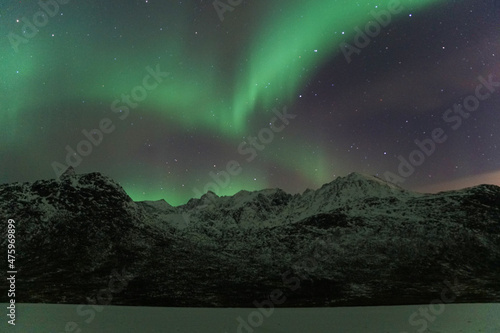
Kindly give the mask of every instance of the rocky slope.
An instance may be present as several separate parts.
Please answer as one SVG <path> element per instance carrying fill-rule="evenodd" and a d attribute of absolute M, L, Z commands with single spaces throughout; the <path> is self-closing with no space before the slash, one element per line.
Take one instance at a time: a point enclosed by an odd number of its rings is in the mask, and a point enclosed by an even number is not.
<path fill-rule="evenodd" d="M 16 221 L 17 302 L 85 303 L 100 290 L 107 288 L 113 271 L 122 272 L 125 287 L 113 291 L 106 304 L 181 306 L 251 306 L 268 298 L 273 290 L 279 289 L 287 299 L 281 306 L 316 306 L 427 303 L 439 296 L 446 285 L 452 282 L 457 301 L 499 301 L 500 295 L 500 187 L 489 185 L 430 195 L 409 192 L 375 177 L 354 173 L 325 185 L 317 190 L 291 196 L 278 188 L 253 192 L 242 191 L 230 197 L 220 197 L 210 192 L 181 206 L 173 207 L 164 201 L 134 203 L 116 182 L 98 173 L 79 175 L 68 172 L 59 179 L 0 185 L 0 219 L 6 222 L 10 217 Z M 1 244 L 6 251 L 6 228 L 3 229 Z M 0 293 L 5 299 L 7 284 L 1 284 Z"/>

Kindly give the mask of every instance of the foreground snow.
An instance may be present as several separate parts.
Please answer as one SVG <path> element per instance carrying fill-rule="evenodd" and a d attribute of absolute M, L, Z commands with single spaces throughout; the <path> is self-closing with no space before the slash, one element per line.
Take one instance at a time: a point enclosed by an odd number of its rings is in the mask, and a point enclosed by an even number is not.
<path fill-rule="evenodd" d="M 98 332 L 115 333 L 137 332 L 146 333 L 151 332 L 208 333 L 215 332 L 246 333 L 261 332 L 273 333 L 336 332 L 355 333 L 430 332 L 434 333 L 457 332 L 485 333 L 500 332 L 500 304 L 448 304 L 443 307 L 436 305 L 387 306 L 381 307 L 306 308 L 273 309 L 268 318 L 254 308 L 233 309 L 124 307 L 114 306 L 95 307 L 72 305 L 20 304 L 16 307 L 16 326 L 7 325 L 7 318 L 4 313 L 1 332 L 20 332 L 27 333 Z M 1 303 L 5 313 L 7 304 Z"/>

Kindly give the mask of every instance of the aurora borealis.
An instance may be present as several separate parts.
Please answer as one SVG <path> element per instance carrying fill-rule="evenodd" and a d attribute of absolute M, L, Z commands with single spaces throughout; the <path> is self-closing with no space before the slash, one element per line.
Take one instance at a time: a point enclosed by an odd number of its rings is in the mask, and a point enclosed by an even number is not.
<path fill-rule="evenodd" d="M 431 138 L 433 129 L 442 128 L 448 139 L 437 147 L 400 186 L 409 189 L 438 191 L 453 188 L 469 180 L 500 184 L 499 124 L 500 88 L 496 89 L 454 130 L 442 115 L 476 90 L 480 77 L 500 83 L 500 9 L 496 1 L 403 0 L 399 1 L 230 1 L 236 5 L 221 18 L 212 1 L 61 1 L 26 2 L 6 0 L 0 10 L 0 137 L 1 183 L 55 178 L 54 161 L 66 166 L 67 145 L 76 152 L 78 144 L 92 135 L 97 144 L 92 144 L 76 167 L 78 173 L 98 171 L 118 181 L 135 201 L 163 199 L 176 206 L 205 191 L 207 183 L 223 182 L 214 189 L 219 196 L 276 186 L 294 194 L 316 187 L 353 171 L 383 176 L 387 172 L 398 173 L 399 155 L 408 159 L 418 140 Z M 381 21 L 364 47 L 356 47 L 357 34 L 368 26 L 376 27 L 377 16 Z M 357 49 L 347 62 L 345 43 Z M 281 119 L 284 110 L 294 117 Z M 383 11 L 391 13 L 389 18 L 380 16 Z"/>

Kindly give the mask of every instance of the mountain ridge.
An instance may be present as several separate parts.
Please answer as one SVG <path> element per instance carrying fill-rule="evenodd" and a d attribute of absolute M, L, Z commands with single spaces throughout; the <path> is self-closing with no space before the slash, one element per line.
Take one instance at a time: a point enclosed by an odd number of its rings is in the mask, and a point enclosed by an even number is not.
<path fill-rule="evenodd" d="M 457 301 L 500 301 L 500 186 L 482 185 L 457 191 L 428 194 L 407 191 L 375 177 L 355 173 L 338 178 L 316 190 L 307 190 L 300 194 L 289 194 L 280 189 L 267 189 L 253 192 L 241 191 L 232 196 L 218 196 L 211 191 L 180 206 L 172 206 L 164 200 L 134 202 L 117 182 L 99 173 L 74 175 L 70 172 L 60 179 L 0 185 L 0 219 L 16 219 L 19 257 L 19 302 L 85 303 L 85 297 L 106 285 L 110 272 L 126 270 L 129 283 L 125 291 L 113 297 L 113 304 L 176 306 L 252 306 L 254 300 L 264 299 L 276 288 L 288 291 L 288 301 L 282 306 L 323 306 L 427 303 L 437 295 L 444 280 L 454 277 L 458 280 Z M 300 288 L 291 291 L 287 282 L 291 275 L 300 282 Z M 304 258 L 314 259 L 315 267 L 303 267 Z M 2 246 L 6 246 L 6 230 L 3 230 Z M 0 293 L 6 296 L 5 286 L 0 286 Z"/>
<path fill-rule="evenodd" d="M 152 202 L 165 201 L 170 207 L 178 207 L 187 205 L 192 200 L 212 200 L 215 198 L 232 197 L 253 193 L 263 194 L 266 192 L 281 192 L 292 196 L 303 195 L 309 192 L 315 192 L 325 188 L 336 187 L 340 184 L 351 184 L 356 183 L 361 184 L 365 183 L 371 185 L 378 184 L 395 191 L 405 192 L 423 195 L 432 194 L 407 190 L 399 186 L 374 175 L 357 172 L 352 172 L 347 175 L 337 177 L 330 182 L 324 184 L 316 190 L 310 189 L 305 189 L 302 193 L 290 194 L 280 188 L 267 188 L 253 191 L 241 190 L 233 195 L 225 196 L 220 196 L 210 190 L 205 193 L 199 198 L 190 198 L 186 203 L 174 206 L 163 198 L 152 200 L 140 200 L 135 202 Z M 128 195 L 120 184 L 102 173 L 96 172 L 77 174 L 73 168 L 69 167 L 59 178 L 45 179 L 32 182 L 17 182 L 0 184 L 0 186 L 18 186 L 24 184 L 39 184 L 45 182 L 55 181 L 59 183 L 69 179 L 73 181 L 82 179 L 85 181 L 94 177 L 110 183 L 120 189 Z M 434 194 L 451 192 L 464 191 L 478 187 L 487 186 L 498 187 L 497 185 L 489 184 L 480 184 L 456 190 L 447 190 L 438 192 Z"/>

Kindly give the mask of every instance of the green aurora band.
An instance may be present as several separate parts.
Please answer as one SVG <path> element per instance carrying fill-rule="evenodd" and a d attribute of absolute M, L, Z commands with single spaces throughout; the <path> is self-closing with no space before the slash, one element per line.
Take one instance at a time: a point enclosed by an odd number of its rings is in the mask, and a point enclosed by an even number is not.
<path fill-rule="evenodd" d="M 3 49 L 7 50 L 0 65 L 2 75 L 0 87 L 4 94 L 0 102 L 0 119 L 7 131 L 2 134 L 4 144 L 21 144 L 23 139 L 20 127 L 24 113 L 34 109 L 49 108 L 62 103 L 80 103 L 85 99 L 88 103 L 109 105 L 141 83 L 147 72 L 146 67 L 158 66 L 170 75 L 139 104 L 141 109 L 157 113 L 180 128 L 193 129 L 200 133 L 215 133 L 222 138 L 231 139 L 236 142 L 253 129 L 248 126 L 250 116 L 293 104 L 305 82 L 316 74 L 314 70 L 337 56 L 343 57 L 340 46 L 346 43 L 353 44 L 356 26 L 363 30 L 368 22 L 374 21 L 373 12 L 386 11 L 390 3 L 398 3 L 401 12 L 391 17 L 394 21 L 445 0 L 358 1 L 345 0 L 339 1 L 326 0 L 310 2 L 294 0 L 286 2 L 286 7 L 277 14 L 272 11 L 273 4 L 268 4 L 269 10 L 260 12 L 258 28 L 248 32 L 242 48 L 234 49 L 216 38 L 220 31 L 205 32 L 211 35 L 212 43 L 189 44 L 182 38 L 168 37 L 166 41 L 149 40 L 147 29 L 137 32 L 137 26 L 128 27 L 130 30 L 143 35 L 132 48 L 119 44 L 117 36 L 106 36 L 98 46 L 85 38 L 87 28 L 76 22 L 68 26 L 67 33 L 78 39 L 79 49 L 74 49 L 69 41 L 50 37 L 48 26 L 38 36 L 19 46 L 20 52 L 14 52 L 5 37 L 1 43 Z M 264 152 L 267 159 L 276 164 L 287 167 L 318 185 L 331 178 L 331 170 L 324 166 L 329 159 L 327 152 L 319 151 L 314 160 L 302 160 L 291 162 L 283 157 Z M 266 188 L 266 181 L 247 182 L 233 178 L 230 188 L 223 189 L 219 195 L 233 194 L 242 189 Z M 144 189 L 125 180 L 125 188 L 134 200 L 157 199 L 161 195 Z M 183 15 L 168 18 L 176 24 L 176 36 L 193 35 L 193 28 Z M 73 8 L 68 4 L 63 15 L 92 15 L 92 9 L 83 7 Z M 167 199 L 173 204 L 180 204 L 193 195 L 191 190 Z M 232 70 L 228 64 L 238 64 L 239 71 Z M 4 36 L 12 31 L 5 27 L 0 32 Z M 322 166 L 316 171 L 311 171 L 311 165 Z M 207 172 L 199 171 L 202 179 Z M 230 15 L 238 15 L 236 9 Z"/>

